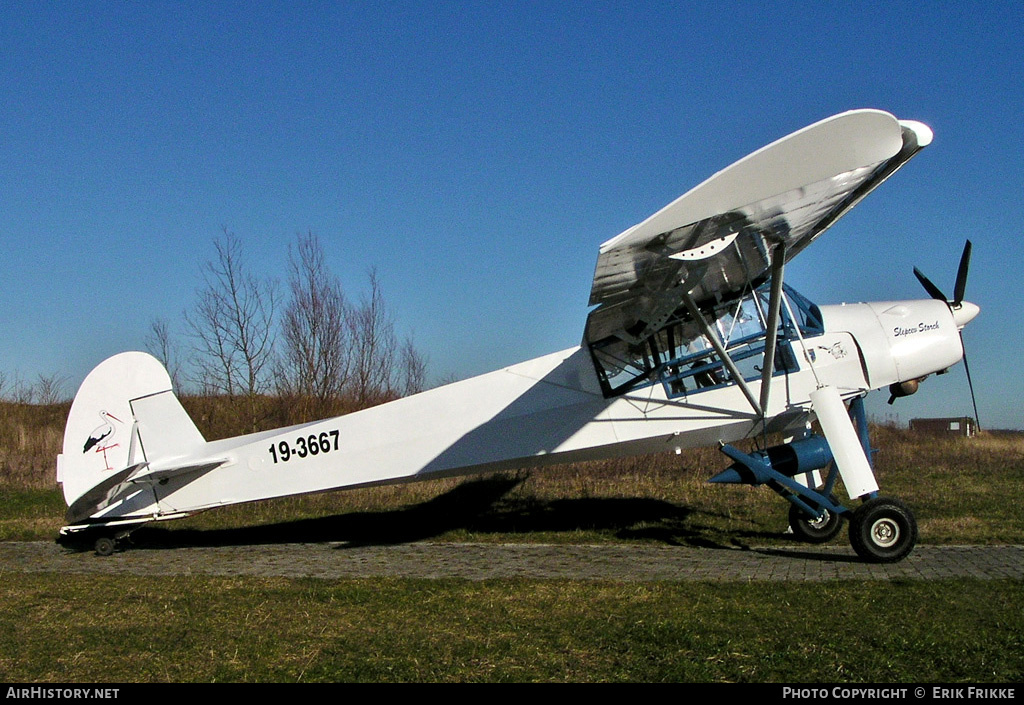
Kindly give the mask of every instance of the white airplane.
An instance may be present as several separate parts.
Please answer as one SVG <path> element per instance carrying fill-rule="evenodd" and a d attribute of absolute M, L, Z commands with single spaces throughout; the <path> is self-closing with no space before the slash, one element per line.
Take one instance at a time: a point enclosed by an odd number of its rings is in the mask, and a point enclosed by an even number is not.
<path fill-rule="evenodd" d="M 977 315 L 979 308 L 963 299 L 971 244 L 965 249 L 952 301 L 917 272 L 932 299 L 817 306 L 783 283 L 785 264 L 932 140 L 930 128 L 874 109 L 839 114 L 786 136 L 724 169 L 642 222 L 600 246 L 582 344 L 569 349 L 338 418 L 222 440 L 206 441 L 174 395 L 168 374 L 156 359 L 138 351 L 107 358 L 85 378 L 71 408 L 56 473 L 69 507 L 61 536 L 109 555 L 134 527 L 231 504 L 346 488 L 675 450 L 716 443 L 734 463 L 710 481 L 765 484 L 791 502 L 790 523 L 797 537 L 812 542 L 830 541 L 848 518 L 851 545 L 865 561 L 890 562 L 905 558 L 917 542 L 916 518 L 902 502 L 878 495 L 862 399 L 870 390 L 888 387 L 893 398 L 915 392 L 920 379 L 946 370 L 964 357 L 961 329 Z M 780 433 L 786 443 L 747 454 L 730 444 Z M 839 479 L 856 508 L 841 505 L 835 495 Z M 94 440 L 98 420 L 104 421 L 102 443 Z M 816 418 L 822 435 L 810 430 Z"/>

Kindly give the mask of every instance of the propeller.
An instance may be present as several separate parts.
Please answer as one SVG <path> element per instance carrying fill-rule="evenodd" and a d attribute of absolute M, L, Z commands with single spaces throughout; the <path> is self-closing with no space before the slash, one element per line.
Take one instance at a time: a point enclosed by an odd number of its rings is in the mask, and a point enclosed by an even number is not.
<path fill-rule="evenodd" d="M 963 300 L 971 255 L 972 249 L 971 241 L 967 240 L 961 257 L 954 289 L 954 298 L 950 301 L 944 293 L 917 268 L 915 267 L 913 271 L 918 280 L 933 299 L 944 301 L 952 308 L 959 308 Z"/>
<path fill-rule="evenodd" d="M 953 299 L 948 299 L 944 293 L 916 267 L 913 270 L 916 277 L 930 296 L 934 299 L 943 301 L 949 306 L 958 325 L 963 351 L 963 360 L 975 415 L 975 423 L 980 431 L 980 426 L 974 390 L 968 362 L 967 352 L 964 344 L 962 330 L 963 326 L 977 314 L 977 307 L 968 303 L 966 307 L 972 307 L 973 311 L 966 310 L 963 301 L 971 256 L 972 250 L 972 241 L 967 240 L 961 257 L 953 292 Z M 889 403 L 898 395 L 894 393 Z"/>

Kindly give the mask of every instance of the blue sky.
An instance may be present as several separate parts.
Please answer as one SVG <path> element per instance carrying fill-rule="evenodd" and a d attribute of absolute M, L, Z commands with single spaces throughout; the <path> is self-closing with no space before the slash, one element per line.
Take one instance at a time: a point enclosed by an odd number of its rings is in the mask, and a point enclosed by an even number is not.
<path fill-rule="evenodd" d="M 911 269 L 916 265 L 948 292 L 965 238 L 975 242 L 968 296 L 983 312 L 965 331 L 983 426 L 1024 428 L 1020 371 L 1024 93 L 1024 5 L 1018 2 L 967 3 L 347 2 L 5 2 L 0 2 L 0 222 L 2 233 L 0 373 L 32 381 L 40 374 L 65 374 L 69 396 L 91 367 L 112 353 L 141 348 L 151 320 L 165 317 L 185 344 L 181 313 L 191 305 L 214 240 L 226 227 L 242 239 L 249 264 L 262 275 L 285 279 L 288 244 L 301 232 L 316 232 L 347 291 L 357 296 L 374 266 L 402 331 L 413 335 L 435 379 L 468 376 L 577 344 L 580 340 L 598 245 L 656 210 L 716 171 L 764 144 L 828 115 L 858 107 L 877 107 L 932 126 L 936 141 L 791 264 L 787 281 L 818 303 L 924 297 Z M 877 416 L 972 414 L 962 364 L 948 375 L 927 381 L 918 394 L 887 408 L 884 391 L 873 394 L 868 408 Z"/>

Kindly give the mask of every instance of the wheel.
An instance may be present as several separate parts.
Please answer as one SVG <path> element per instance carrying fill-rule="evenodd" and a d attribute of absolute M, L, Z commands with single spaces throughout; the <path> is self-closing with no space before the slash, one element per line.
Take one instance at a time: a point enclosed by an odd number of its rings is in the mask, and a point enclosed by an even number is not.
<path fill-rule="evenodd" d="M 903 559 L 911 552 L 916 543 L 918 535 L 916 521 L 911 511 L 897 499 L 877 497 L 867 501 L 855 510 L 850 520 L 850 542 L 856 553 L 864 559 L 871 562 L 886 563 L 895 562 Z"/>
<path fill-rule="evenodd" d="M 822 518 L 810 518 L 797 505 L 791 504 L 789 512 L 789 523 L 795 537 L 804 542 L 815 544 L 825 543 L 833 539 L 841 531 L 843 519 L 842 515 L 837 513 L 826 510 Z M 836 497 L 830 495 L 829 499 L 833 505 L 839 505 Z"/>
<path fill-rule="evenodd" d="M 111 556 L 115 551 L 116 547 L 116 543 L 114 539 L 107 536 L 102 536 L 97 538 L 94 544 L 94 549 L 96 554 L 102 556 Z"/>

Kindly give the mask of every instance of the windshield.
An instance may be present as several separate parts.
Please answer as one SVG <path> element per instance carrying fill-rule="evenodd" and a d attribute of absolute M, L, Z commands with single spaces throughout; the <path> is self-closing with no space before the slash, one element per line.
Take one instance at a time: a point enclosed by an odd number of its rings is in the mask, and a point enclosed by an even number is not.
<path fill-rule="evenodd" d="M 669 398 L 675 398 L 733 382 L 730 374 L 699 327 L 683 307 L 655 334 L 640 342 L 630 342 L 611 336 L 591 345 L 591 352 L 606 396 L 614 396 L 655 383 L 663 383 Z M 770 289 L 767 283 L 742 298 L 721 304 L 702 313 L 744 379 L 760 378 L 764 355 L 768 302 Z M 781 374 L 796 369 L 797 364 L 788 342 L 797 335 L 789 314 L 791 309 L 803 336 L 814 336 L 823 332 L 820 313 L 815 305 L 789 287 L 783 286 L 784 293 L 790 305 L 782 306 L 774 373 Z"/>

